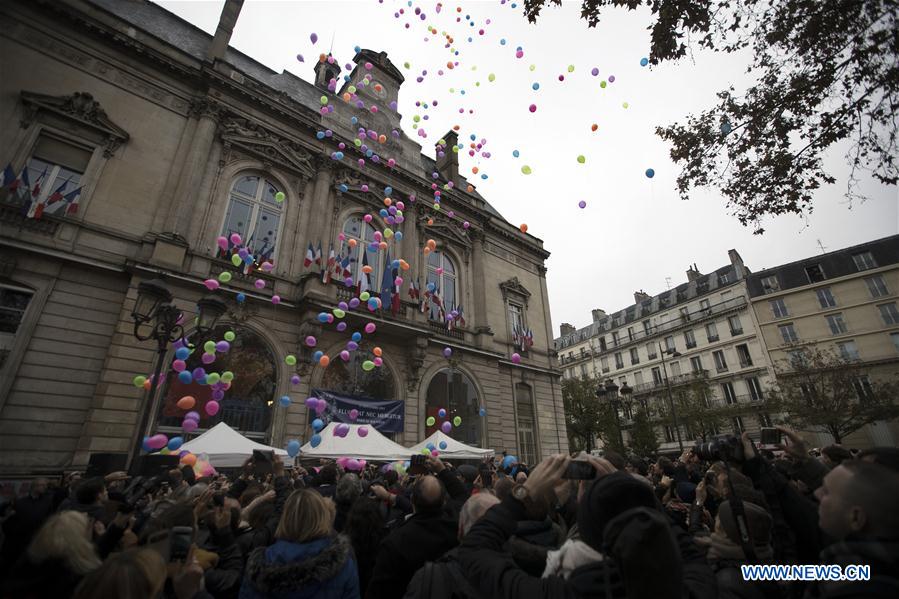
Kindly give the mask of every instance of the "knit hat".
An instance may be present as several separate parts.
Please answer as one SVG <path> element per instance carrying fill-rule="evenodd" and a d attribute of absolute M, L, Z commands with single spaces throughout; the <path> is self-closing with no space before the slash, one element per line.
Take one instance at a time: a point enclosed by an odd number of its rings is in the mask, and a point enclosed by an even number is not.
<path fill-rule="evenodd" d="M 693 503 L 696 497 L 695 491 L 696 485 L 690 482 L 683 481 L 677 483 L 675 488 L 677 496 L 685 503 Z"/>
<path fill-rule="evenodd" d="M 601 551 L 603 546 L 603 532 L 606 526 L 613 518 L 627 510 L 638 507 L 655 508 L 657 504 L 652 489 L 627 473 L 618 471 L 596 480 L 587 487 L 579 505 L 577 518 L 578 528 L 582 540 L 595 549 Z"/>
<path fill-rule="evenodd" d="M 754 546 L 761 547 L 770 545 L 773 520 L 769 513 L 763 508 L 753 503 L 743 501 L 745 515 L 751 541 Z M 730 501 L 725 501 L 718 507 L 718 517 L 723 531 L 732 542 L 740 544 L 741 540 L 739 529 Z"/>

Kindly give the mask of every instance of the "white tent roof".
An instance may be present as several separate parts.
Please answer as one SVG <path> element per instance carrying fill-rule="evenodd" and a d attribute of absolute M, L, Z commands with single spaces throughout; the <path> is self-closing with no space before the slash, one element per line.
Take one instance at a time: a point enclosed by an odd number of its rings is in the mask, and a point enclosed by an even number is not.
<path fill-rule="evenodd" d="M 300 458 L 336 458 L 340 457 L 361 458 L 374 461 L 392 461 L 408 459 L 411 454 L 410 450 L 390 440 L 370 425 L 348 424 L 350 430 L 346 436 L 341 438 L 333 434 L 339 423 L 331 422 L 319 433 L 321 437 L 321 443 L 314 449 L 309 442 L 302 446 Z M 367 428 L 368 434 L 364 437 L 359 436 L 358 430 L 363 427 Z"/>
<path fill-rule="evenodd" d="M 495 451 L 491 449 L 484 449 L 467 445 L 456 440 L 447 435 L 439 429 L 423 441 L 411 447 L 409 451 L 414 454 L 419 453 L 430 443 L 436 447 L 440 454 L 440 458 L 454 459 L 482 459 L 486 457 L 495 457 Z M 445 442 L 447 446 L 446 449 L 440 449 L 440 442 Z"/>
<path fill-rule="evenodd" d="M 253 441 L 245 437 L 230 427 L 225 422 L 221 422 L 198 437 L 182 445 L 180 449 L 189 451 L 195 454 L 206 454 L 213 467 L 220 468 L 238 467 L 242 466 L 246 459 L 252 456 L 253 450 L 271 450 L 283 458 L 287 458 L 287 453 L 284 449 L 275 448 Z"/>

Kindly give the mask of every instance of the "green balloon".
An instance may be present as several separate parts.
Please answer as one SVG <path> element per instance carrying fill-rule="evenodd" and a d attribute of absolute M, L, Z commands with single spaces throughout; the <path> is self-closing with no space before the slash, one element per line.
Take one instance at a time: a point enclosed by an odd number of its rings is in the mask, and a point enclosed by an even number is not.
<path fill-rule="evenodd" d="M 297 363 L 297 360 L 295 356 L 291 355 L 286 355 L 285 360 L 286 364 L 293 366 Z"/>
<path fill-rule="evenodd" d="M 320 101 L 321 105 L 327 105 L 328 103 L 328 97 L 323 95 L 322 97 L 321 95 Z"/>
<path fill-rule="evenodd" d="M 280 191 L 279 191 L 275 193 L 275 198 L 274 198 L 277 203 L 281 203 L 284 202 L 285 198 L 286 197 L 284 193 Z"/>
<path fill-rule="evenodd" d="M 133 382 L 134 386 L 139 388 L 143 386 L 145 383 L 147 379 L 144 375 L 139 375 L 134 377 Z"/>
<path fill-rule="evenodd" d="M 206 380 L 209 385 L 214 385 L 219 382 L 220 379 L 221 381 L 221 377 L 219 373 L 210 373 L 206 375 Z"/>
<path fill-rule="evenodd" d="M 232 381 L 233 380 L 235 375 L 232 371 L 226 371 L 221 374 L 221 379 L 222 381 L 227 383 Z"/>
<path fill-rule="evenodd" d="M 345 317 L 345 311 L 341 309 L 337 308 L 335 308 L 332 312 L 333 314 L 336 318 L 341 319 Z"/>
<path fill-rule="evenodd" d="M 436 421 L 434 417 L 432 416 L 431 416 L 426 419 L 426 425 L 428 426 L 432 426 L 434 425 Z"/>
<path fill-rule="evenodd" d="M 521 167 L 521 172 L 526 175 L 532 174 L 532 170 L 530 166 L 526 165 L 525 165 Z"/>
<path fill-rule="evenodd" d="M 211 341 L 208 341 L 204 344 L 204 348 L 205 352 L 210 354 L 214 354 L 216 350 L 216 346 L 215 342 L 210 340 Z"/>
<path fill-rule="evenodd" d="M 224 271 L 219 274 L 218 279 L 219 281 L 223 283 L 227 283 L 231 281 L 232 279 L 232 275 L 230 272 Z"/>
<path fill-rule="evenodd" d="M 367 301 L 370 297 L 370 296 L 369 292 L 365 291 L 360 294 L 359 299 L 362 301 Z"/>
<path fill-rule="evenodd" d="M 236 337 L 236 334 L 232 331 L 226 331 L 224 335 L 224 339 L 230 342 L 234 341 Z"/>
<path fill-rule="evenodd" d="M 239 266 L 241 265 L 243 261 L 239 255 L 237 254 L 233 254 L 231 260 L 233 265 L 235 266 Z"/>
<path fill-rule="evenodd" d="M 453 420 L 453 424 L 457 427 L 461 425 L 462 421 L 461 417 L 460 416 L 456 416 Z"/>
<path fill-rule="evenodd" d="M 585 160 L 585 156 L 581 155 L 580 154 L 577 158 L 577 162 L 581 164 L 584 164 L 586 159 Z"/>
<path fill-rule="evenodd" d="M 375 366 L 374 362 L 367 360 L 365 361 L 364 361 L 362 365 L 362 369 L 365 371 L 370 371 L 375 368 Z"/>

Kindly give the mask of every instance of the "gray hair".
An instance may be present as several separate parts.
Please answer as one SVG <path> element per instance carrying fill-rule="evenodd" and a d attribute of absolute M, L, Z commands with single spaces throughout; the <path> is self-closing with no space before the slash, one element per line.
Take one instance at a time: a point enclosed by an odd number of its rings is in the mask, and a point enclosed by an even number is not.
<path fill-rule="evenodd" d="M 337 482 L 335 493 L 335 502 L 343 504 L 350 504 L 362 494 L 362 484 L 358 475 L 351 473 L 347 473 Z"/>
<path fill-rule="evenodd" d="M 472 526 L 480 519 L 484 516 L 489 509 L 500 502 L 498 498 L 492 494 L 487 492 L 481 492 L 470 497 L 464 504 L 461 510 L 459 519 L 462 536 L 467 535 Z"/>

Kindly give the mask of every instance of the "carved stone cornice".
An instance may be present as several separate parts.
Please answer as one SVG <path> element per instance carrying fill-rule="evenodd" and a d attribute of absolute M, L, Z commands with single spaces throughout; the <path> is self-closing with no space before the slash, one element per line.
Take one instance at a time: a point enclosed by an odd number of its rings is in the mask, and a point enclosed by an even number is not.
<path fill-rule="evenodd" d="M 247 153 L 256 156 L 265 163 L 282 165 L 300 174 L 303 179 L 311 179 L 318 170 L 317 156 L 300 144 L 276 133 L 251 120 L 233 115 L 226 115 L 221 118 L 220 127 L 220 138 L 227 151 L 237 146 Z"/>
<path fill-rule="evenodd" d="M 224 107 L 214 99 L 207 97 L 202 98 L 195 98 L 190 101 L 188 113 L 191 118 L 210 118 L 218 123 L 224 112 Z"/>
<path fill-rule="evenodd" d="M 466 254 L 472 245 L 471 239 L 466 235 L 459 232 L 456 227 L 450 226 L 445 221 L 437 219 L 431 216 L 424 215 L 418 217 L 417 223 L 422 230 L 424 226 L 430 218 L 434 218 L 434 223 L 427 226 L 428 235 L 450 241 L 465 248 Z"/>
<path fill-rule="evenodd" d="M 90 93 L 80 92 L 65 96 L 54 96 L 22 91 L 20 95 L 24 108 L 24 114 L 20 124 L 24 128 L 30 126 L 39 116 L 42 111 L 65 119 L 74 121 L 87 128 L 100 134 L 105 143 L 104 156 L 111 157 L 120 146 L 129 140 L 130 136 L 125 130 L 114 123 Z"/>
<path fill-rule="evenodd" d="M 531 294 L 520 282 L 517 277 L 513 277 L 505 282 L 500 283 L 500 287 L 503 295 L 503 298 L 507 300 L 511 296 L 517 296 L 517 298 L 522 299 L 526 305 L 531 295 Z"/>

